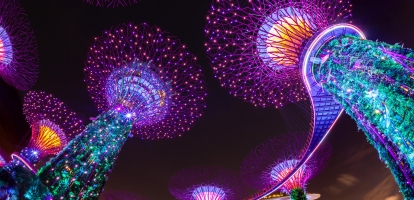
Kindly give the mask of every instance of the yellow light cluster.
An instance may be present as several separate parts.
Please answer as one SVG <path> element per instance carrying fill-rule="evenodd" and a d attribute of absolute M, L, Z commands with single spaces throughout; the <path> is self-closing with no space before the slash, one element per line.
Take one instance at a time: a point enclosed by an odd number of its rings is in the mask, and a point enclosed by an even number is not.
<path fill-rule="evenodd" d="M 291 16 L 282 18 L 276 22 L 270 30 L 267 37 L 266 46 L 267 52 L 269 56 L 274 61 L 279 65 L 288 66 L 296 65 L 299 60 L 298 56 L 299 50 L 304 40 L 312 36 L 312 31 L 311 27 L 307 24 L 303 18 L 299 16 Z"/>
<path fill-rule="evenodd" d="M 33 142 L 34 146 L 40 150 L 45 151 L 57 148 L 60 148 L 62 144 L 61 141 L 61 140 L 58 135 L 54 130 L 47 126 L 41 125 L 39 127 L 36 139 Z"/>

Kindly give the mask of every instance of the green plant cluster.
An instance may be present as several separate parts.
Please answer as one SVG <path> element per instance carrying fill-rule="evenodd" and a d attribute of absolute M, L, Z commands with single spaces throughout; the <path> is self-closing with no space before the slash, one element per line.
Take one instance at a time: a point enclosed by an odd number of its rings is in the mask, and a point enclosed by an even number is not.
<path fill-rule="evenodd" d="M 125 113 L 110 110 L 102 114 L 92 123 L 87 126 L 84 131 L 69 143 L 57 156 L 46 163 L 46 165 L 39 170 L 38 174 L 44 184 L 48 186 L 54 198 L 58 199 L 63 197 L 65 199 L 98 199 L 107 178 L 108 173 L 112 170 L 115 160 L 121 148 L 127 139 L 133 125 L 131 120 L 125 117 Z"/>
<path fill-rule="evenodd" d="M 307 200 L 306 192 L 301 188 L 294 188 L 290 193 L 290 199 L 293 200 Z"/>
<path fill-rule="evenodd" d="M 414 55 L 411 50 L 405 49 L 398 45 L 390 45 L 383 43 L 360 39 L 353 36 L 345 36 L 334 40 L 322 47 L 316 57 L 327 59 L 319 63 L 313 65 L 313 72 L 316 79 L 323 87 L 327 91 L 332 94 L 337 101 L 343 105 L 347 113 L 349 114 L 358 122 L 355 111 L 362 113 L 363 117 L 368 123 L 364 126 L 360 125 L 368 137 L 370 134 L 365 126 L 372 126 L 374 127 L 397 147 L 396 153 L 403 156 L 403 160 L 407 162 L 402 164 L 407 165 L 414 171 L 414 124 L 411 123 L 414 121 L 414 101 L 410 93 L 414 87 L 414 75 L 407 66 L 409 66 L 413 63 L 407 59 Z M 405 196 L 412 194 L 411 187 L 405 187 L 405 182 L 398 171 L 398 167 L 394 167 L 402 162 L 401 160 L 394 160 L 381 151 L 386 151 L 384 147 L 373 140 L 370 140 L 390 168 L 402 188 L 401 189 Z M 391 55 L 386 52 L 404 52 L 407 54 Z M 402 63 L 408 65 L 403 67 Z"/>

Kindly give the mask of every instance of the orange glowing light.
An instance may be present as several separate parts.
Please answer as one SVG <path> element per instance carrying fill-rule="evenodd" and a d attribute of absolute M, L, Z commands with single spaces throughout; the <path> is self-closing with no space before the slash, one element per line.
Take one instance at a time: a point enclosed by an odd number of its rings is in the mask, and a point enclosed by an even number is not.
<path fill-rule="evenodd" d="M 278 20 L 272 27 L 269 32 L 267 36 L 266 45 L 266 49 L 269 56 L 276 63 L 287 67 L 296 65 L 299 60 L 298 55 L 301 48 L 303 42 L 307 39 L 311 37 L 313 32 L 311 26 L 305 21 L 303 17 L 293 15 L 289 17 L 284 17 Z"/>
<path fill-rule="evenodd" d="M 32 145 L 43 152 L 47 152 L 51 154 L 54 154 L 61 149 L 62 145 L 62 144 L 61 140 L 59 136 L 53 129 L 49 127 L 44 125 L 40 125 L 37 129 L 33 129 L 33 131 L 38 131 L 38 133 L 32 133 L 32 135 L 36 137 L 31 141 Z"/>
<path fill-rule="evenodd" d="M 158 94 L 160 98 L 160 106 L 164 106 L 165 104 L 166 93 L 162 90 L 160 90 L 159 89 Z"/>

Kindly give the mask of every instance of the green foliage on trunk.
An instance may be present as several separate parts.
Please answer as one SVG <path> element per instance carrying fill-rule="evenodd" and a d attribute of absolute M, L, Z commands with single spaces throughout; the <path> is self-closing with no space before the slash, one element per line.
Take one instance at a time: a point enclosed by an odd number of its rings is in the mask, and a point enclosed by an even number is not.
<path fill-rule="evenodd" d="M 414 163 L 414 101 L 413 97 L 414 79 L 414 54 L 410 49 L 405 49 L 400 46 L 360 39 L 353 36 L 343 36 L 323 46 L 317 55 L 321 62 L 313 64 L 313 72 L 316 79 L 323 87 L 327 91 L 332 94 L 337 101 L 342 104 L 347 113 L 357 122 L 359 127 L 364 131 L 369 141 L 378 151 L 381 158 L 390 168 L 405 197 L 409 199 L 414 199 L 413 190 L 407 183 L 407 178 L 400 169 L 399 165 L 409 168 L 409 179 L 413 179 Z M 377 130 L 386 143 L 392 143 L 386 147 L 369 131 L 374 129 Z M 390 155 L 389 151 L 393 151 L 398 156 L 396 160 Z"/>
<path fill-rule="evenodd" d="M 62 197 L 65 199 L 97 199 L 107 179 L 108 174 L 113 167 L 115 160 L 123 145 L 127 139 L 133 124 L 132 120 L 125 118 L 125 113 L 114 111 L 108 111 L 99 116 L 95 121 L 87 126 L 83 132 L 74 139 L 54 158 L 39 170 L 38 174 L 44 184 L 48 186 L 53 195 L 57 199 Z"/>

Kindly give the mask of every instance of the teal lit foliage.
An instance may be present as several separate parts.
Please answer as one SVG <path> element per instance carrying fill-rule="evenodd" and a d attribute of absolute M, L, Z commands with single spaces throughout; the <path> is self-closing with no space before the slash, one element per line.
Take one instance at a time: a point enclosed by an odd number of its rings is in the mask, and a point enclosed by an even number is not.
<path fill-rule="evenodd" d="M 5 198 L 9 200 L 30 200 L 37 199 L 44 200 L 48 199 L 51 195 L 48 189 L 40 180 L 37 175 L 32 172 L 27 168 L 17 161 L 12 161 L 4 167 L 0 169 L 0 199 Z"/>
<path fill-rule="evenodd" d="M 290 195 L 290 199 L 293 200 L 307 200 L 306 194 L 304 190 L 301 188 L 295 188 L 291 191 Z"/>
<path fill-rule="evenodd" d="M 413 191 L 406 183 L 406 179 L 398 166 L 409 166 L 410 180 L 413 176 L 414 164 L 414 149 L 413 145 L 414 135 L 414 109 L 413 91 L 414 85 L 414 73 L 412 69 L 414 65 L 414 52 L 397 44 L 391 45 L 385 43 L 359 39 L 353 36 L 346 35 L 327 44 L 320 49 L 317 56 L 321 62 L 315 62 L 313 69 L 314 76 L 322 85 L 324 89 L 331 93 L 337 101 L 343 105 L 347 113 L 357 121 L 359 126 L 366 134 L 370 142 L 378 151 L 382 159 L 390 168 L 405 198 L 414 199 Z M 383 137 L 392 144 L 387 147 L 377 142 L 372 134 L 371 129 L 376 129 Z M 388 153 L 387 148 L 392 150 L 398 157 L 397 161 Z M 367 123 L 361 123 L 362 119 Z"/>
<path fill-rule="evenodd" d="M 55 199 L 97 199 L 107 179 L 108 174 L 112 169 L 117 156 L 128 137 L 133 124 L 131 119 L 126 117 L 126 111 L 113 109 L 102 114 L 92 123 L 87 126 L 85 130 L 69 143 L 66 148 L 39 170 L 38 174 L 44 184 L 48 186 Z"/>

